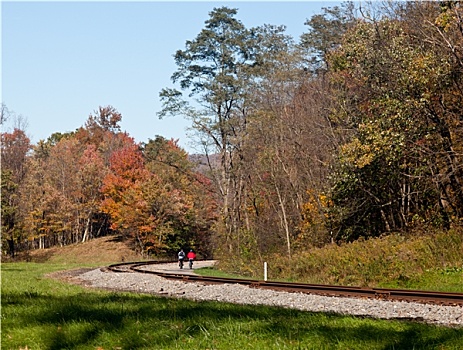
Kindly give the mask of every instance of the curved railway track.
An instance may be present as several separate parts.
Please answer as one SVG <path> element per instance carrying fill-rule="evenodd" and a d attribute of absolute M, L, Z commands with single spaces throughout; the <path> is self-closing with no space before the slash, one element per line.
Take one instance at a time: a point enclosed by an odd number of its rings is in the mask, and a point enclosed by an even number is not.
<path fill-rule="evenodd" d="M 343 286 L 311 284 L 284 282 L 267 281 L 248 279 L 241 279 L 204 276 L 188 273 L 189 269 L 176 272 L 169 272 L 158 270 L 150 270 L 143 267 L 168 263 L 176 263 L 171 261 L 146 261 L 144 262 L 131 262 L 115 264 L 108 266 L 107 269 L 113 272 L 132 272 L 148 274 L 154 274 L 167 279 L 180 280 L 187 282 L 201 283 L 206 284 L 236 284 L 245 285 L 251 288 L 257 288 L 296 293 L 314 294 L 328 296 L 390 300 L 454 306 L 463 306 L 463 293 L 454 293 L 430 291 L 409 290 L 377 288 L 370 288 Z"/>

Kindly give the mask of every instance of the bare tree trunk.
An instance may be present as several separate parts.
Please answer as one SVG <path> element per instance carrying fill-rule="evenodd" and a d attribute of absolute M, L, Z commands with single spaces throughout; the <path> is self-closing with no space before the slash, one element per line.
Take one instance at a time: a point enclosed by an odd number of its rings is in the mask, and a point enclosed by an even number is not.
<path fill-rule="evenodd" d="M 88 217 L 84 233 L 82 240 L 82 244 L 83 243 L 86 241 L 89 229 L 90 224 L 90 220 L 91 216 L 89 214 L 89 217 Z"/>
<path fill-rule="evenodd" d="M 279 203 L 281 211 L 282 225 L 285 231 L 287 248 L 288 256 L 291 260 L 291 247 L 290 234 L 289 227 L 287 219 L 286 210 L 284 204 L 284 202 L 279 189 L 277 185 L 275 183 L 275 187 L 279 201 Z"/>

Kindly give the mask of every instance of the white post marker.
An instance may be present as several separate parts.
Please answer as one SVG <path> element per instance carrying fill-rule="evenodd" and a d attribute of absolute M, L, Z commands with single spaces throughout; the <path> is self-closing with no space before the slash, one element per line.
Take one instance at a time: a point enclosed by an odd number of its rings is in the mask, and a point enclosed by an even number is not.
<path fill-rule="evenodd" d="M 267 281 L 267 262 L 264 262 L 264 281 Z"/>

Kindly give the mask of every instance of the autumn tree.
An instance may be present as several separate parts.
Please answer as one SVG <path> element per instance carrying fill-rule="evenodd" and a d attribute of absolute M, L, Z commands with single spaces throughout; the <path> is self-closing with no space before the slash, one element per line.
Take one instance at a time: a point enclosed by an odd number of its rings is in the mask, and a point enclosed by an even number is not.
<path fill-rule="evenodd" d="M 112 154 L 110 171 L 106 176 L 103 183 L 102 191 L 105 197 L 102 203 L 102 210 L 109 215 L 112 229 L 128 237 L 132 238 L 140 252 L 149 254 L 170 253 L 182 247 L 193 247 L 206 256 L 210 253 L 207 246 L 212 217 L 211 209 L 208 205 L 209 199 L 203 194 L 206 184 L 200 184 L 201 179 L 194 171 L 185 151 L 178 147 L 175 141 L 168 141 L 159 137 L 139 147 L 128 137 L 125 142 L 127 146 Z"/>
<path fill-rule="evenodd" d="M 121 113 L 114 107 L 109 105 L 104 107 L 100 106 L 93 114 L 90 114 L 83 127 L 79 128 L 76 132 L 76 136 L 81 144 L 93 144 L 96 148 L 103 158 L 105 167 L 109 166 L 109 160 L 113 152 L 123 147 L 123 138 L 117 136 L 122 133 L 120 123 L 122 119 Z"/>
<path fill-rule="evenodd" d="M 244 158 L 247 163 L 246 185 L 247 210 L 241 218 L 253 233 L 252 237 L 260 253 L 267 253 L 285 244 L 287 255 L 291 257 L 294 247 L 325 244 L 331 239 L 326 210 L 329 202 L 327 195 L 329 187 L 327 179 L 332 163 L 332 156 L 341 139 L 330 116 L 331 111 L 334 106 L 329 85 L 320 73 L 307 68 L 307 55 L 313 55 L 316 51 L 322 59 L 321 48 L 325 54 L 335 48 L 341 40 L 341 33 L 332 40 L 320 33 L 321 29 L 315 26 L 312 31 L 303 35 L 303 44 L 296 45 L 292 38 L 274 30 L 269 26 L 262 26 L 255 31 L 261 34 L 255 42 L 257 47 L 269 47 L 265 42 L 269 39 L 273 44 L 271 51 L 259 50 L 259 64 L 250 72 L 257 79 L 249 81 L 252 91 L 247 97 L 247 104 L 253 107 L 247 122 L 247 134 L 244 138 Z M 340 24 L 335 20 L 323 17 L 325 34 L 329 31 L 335 31 Z M 340 18 L 343 12 L 339 9 L 325 11 Z M 343 23 L 351 21 L 351 17 L 347 16 Z M 317 17 L 309 22 L 321 19 Z"/>
<path fill-rule="evenodd" d="M 104 196 L 101 206 L 101 210 L 105 213 L 109 215 L 111 222 L 111 229 L 125 236 L 134 238 L 138 245 L 139 250 L 143 251 L 144 245 L 144 235 L 150 232 L 154 229 L 154 218 L 150 216 L 148 204 L 143 197 L 143 185 L 149 179 L 149 174 L 145 168 L 142 154 L 138 146 L 132 138 L 121 134 L 120 137 L 123 138 L 124 146 L 118 150 L 112 153 L 110 160 L 110 166 L 108 174 L 105 176 L 101 190 Z"/>
<path fill-rule="evenodd" d="M 26 215 L 27 231 L 29 237 L 39 239 L 43 248 L 46 239 L 47 245 L 63 245 L 74 243 L 79 235 L 79 208 L 80 202 L 78 178 L 78 162 L 81 152 L 81 146 L 71 134 L 62 138 L 54 145 L 35 147 L 39 151 L 33 154 L 28 163 L 28 175 L 21 195 L 22 199 L 22 206 Z"/>
<path fill-rule="evenodd" d="M 401 18 L 384 18 L 379 21 L 363 21 L 344 37 L 341 47 L 329 57 L 333 71 L 332 80 L 339 88 L 337 97 L 339 104 L 337 119 L 343 119 L 353 132 L 351 141 L 341 147 L 338 177 L 333 190 L 333 197 L 336 208 L 338 238 L 354 239 L 360 236 L 377 235 L 381 233 L 408 228 L 420 222 L 432 222 L 440 226 L 449 227 L 452 220 L 461 218 L 461 154 L 457 150 L 461 142 L 461 112 L 454 107 L 461 104 L 461 67 L 453 49 L 449 49 L 442 31 L 436 25 L 443 11 L 438 3 L 419 3 L 406 6 L 405 12 L 409 17 L 414 11 L 413 22 L 403 12 Z M 454 34 L 447 34 L 455 40 L 461 39 L 461 33 L 457 30 L 459 18 L 452 13 L 453 23 L 447 28 Z"/>
<path fill-rule="evenodd" d="M 26 163 L 27 155 L 31 148 L 30 140 L 22 129 L 15 128 L 12 133 L 4 132 L 1 133 L 1 202 L 2 243 L 6 241 L 9 254 L 15 256 L 16 247 L 22 236 L 22 228 L 21 215 L 19 211 L 19 192 L 26 174 Z"/>
<path fill-rule="evenodd" d="M 6 251 L 14 258 L 16 251 L 16 246 L 21 235 L 21 226 L 18 218 L 17 195 L 17 190 L 18 184 L 13 181 L 13 173 L 9 170 L 2 170 L 1 191 L 1 219 L 2 241 L 2 249 Z"/>
<path fill-rule="evenodd" d="M 463 214 L 463 123 L 461 107 L 463 100 L 462 86 L 463 78 L 463 30 L 463 8 L 461 3 L 457 1 L 445 1 L 438 3 L 409 4 L 405 9 L 400 18 L 404 24 L 405 30 L 413 41 L 422 40 L 426 49 L 426 53 L 419 53 L 410 67 L 413 75 L 413 81 L 417 87 L 414 92 L 420 91 L 421 95 L 420 104 L 423 121 L 430 124 L 425 144 L 420 142 L 418 149 L 420 156 L 428 158 L 427 165 L 432 175 L 431 179 L 441 199 L 438 201 L 440 216 L 444 219 L 444 224 L 448 227 L 450 223 L 461 223 Z"/>
<path fill-rule="evenodd" d="M 118 124 L 121 119 L 120 114 L 112 107 L 101 107 L 95 116 L 91 116 L 85 126 L 73 132 L 61 133 L 54 133 L 45 140 L 41 140 L 34 146 L 33 151 L 27 159 L 27 172 L 24 183 L 20 190 L 20 206 L 25 234 L 32 247 L 42 248 L 52 246 L 57 244 L 62 245 L 84 241 L 95 236 L 107 234 L 109 230 L 109 217 L 100 210 L 102 195 L 100 191 L 108 166 L 109 159 L 111 152 L 120 148 L 123 143 L 124 134 L 120 133 Z"/>
<path fill-rule="evenodd" d="M 156 175 L 155 181 L 149 184 L 153 190 L 147 192 L 154 216 L 163 223 L 158 227 L 163 227 L 164 239 L 167 250 L 172 251 L 181 248 L 193 248 L 204 257 L 211 256 L 211 233 L 216 217 L 216 204 L 211 195 L 212 191 L 210 180 L 196 171 L 195 164 L 189 160 L 188 154 L 180 148 L 175 140 L 167 140 L 158 136 L 155 140 L 151 140 L 142 147 L 147 167 L 152 174 Z"/>
<path fill-rule="evenodd" d="M 28 138 L 23 130 L 15 128 L 12 133 L 1 133 L 1 151 L 2 169 L 8 169 L 12 172 L 15 181 L 20 182 L 23 178 L 25 174 L 25 163 L 27 154 L 31 148 L 30 139 Z"/>
<path fill-rule="evenodd" d="M 108 169 L 105 167 L 102 155 L 96 149 L 95 145 L 89 144 L 84 150 L 79 160 L 78 179 L 79 211 L 81 219 L 84 223 L 84 228 L 82 236 L 82 243 L 89 238 L 98 236 L 102 233 L 105 233 L 108 225 L 108 219 L 104 214 L 100 212 L 100 205 L 103 198 L 100 190 L 103 184 L 103 180 Z"/>

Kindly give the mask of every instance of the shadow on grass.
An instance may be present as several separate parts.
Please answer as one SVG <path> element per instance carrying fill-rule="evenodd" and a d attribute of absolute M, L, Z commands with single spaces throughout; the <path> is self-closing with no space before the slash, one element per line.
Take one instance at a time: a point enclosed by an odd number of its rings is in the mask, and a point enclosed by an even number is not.
<path fill-rule="evenodd" d="M 71 297 L 45 295 L 38 293 L 8 293 L 2 294 L 3 322 L 2 343 L 6 348 L 17 348 L 27 344 L 27 339 L 16 340 L 15 331 L 35 329 L 41 342 L 41 348 L 52 349 L 94 348 L 100 345 L 104 348 L 138 349 L 147 348 L 177 348 L 181 339 L 185 342 L 193 340 L 196 345 L 214 338 L 231 341 L 229 349 L 241 348 L 232 341 L 245 338 L 270 344 L 276 339 L 285 344 L 298 344 L 298 347 L 316 348 L 313 344 L 314 338 L 326 348 L 340 348 L 338 344 L 358 342 L 364 348 L 391 349 L 434 349 L 440 344 L 456 344 L 463 339 L 463 329 L 440 328 L 416 323 L 394 321 L 379 323 L 372 320 L 332 314 L 313 313 L 287 309 L 245 306 L 208 302 L 194 302 L 186 300 L 124 293 L 81 293 Z M 225 347 L 219 343 L 216 348 Z M 452 347 L 438 347 L 443 349 Z"/>
<path fill-rule="evenodd" d="M 8 265 L 4 263 L 3 263 L 1 267 L 1 271 L 10 272 L 20 272 L 25 271 L 25 269 L 15 268 L 8 267 Z"/>

